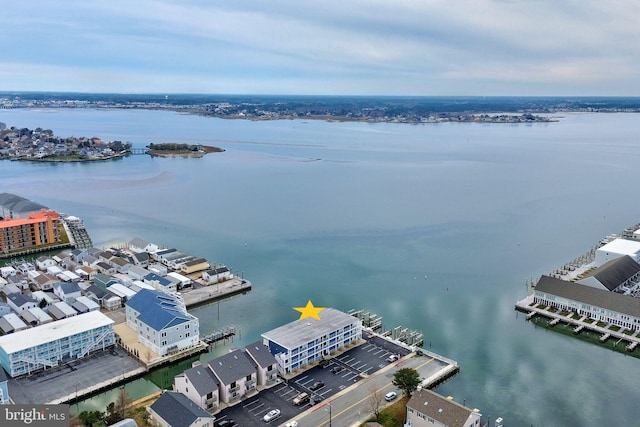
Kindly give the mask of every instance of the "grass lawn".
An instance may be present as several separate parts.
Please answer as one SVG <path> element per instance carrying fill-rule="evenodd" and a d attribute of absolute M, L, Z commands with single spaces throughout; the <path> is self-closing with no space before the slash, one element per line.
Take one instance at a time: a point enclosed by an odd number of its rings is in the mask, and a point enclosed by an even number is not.
<path fill-rule="evenodd" d="M 404 396 L 398 400 L 381 411 L 380 417 L 376 420 L 374 416 L 370 417 L 366 422 L 376 422 L 376 421 L 386 427 L 402 427 L 405 419 L 406 411 L 406 404 L 409 399 L 405 396 Z M 360 425 L 364 427 L 364 424 Z"/>

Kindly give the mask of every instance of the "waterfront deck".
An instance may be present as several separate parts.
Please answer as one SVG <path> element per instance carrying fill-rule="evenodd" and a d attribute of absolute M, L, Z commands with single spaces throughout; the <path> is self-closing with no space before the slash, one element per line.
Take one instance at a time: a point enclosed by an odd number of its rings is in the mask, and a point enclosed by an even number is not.
<path fill-rule="evenodd" d="M 220 283 L 204 286 L 199 282 L 200 286 L 181 293 L 184 303 L 187 308 L 214 301 L 240 293 L 243 293 L 251 290 L 251 282 L 240 278 L 234 278 Z"/>

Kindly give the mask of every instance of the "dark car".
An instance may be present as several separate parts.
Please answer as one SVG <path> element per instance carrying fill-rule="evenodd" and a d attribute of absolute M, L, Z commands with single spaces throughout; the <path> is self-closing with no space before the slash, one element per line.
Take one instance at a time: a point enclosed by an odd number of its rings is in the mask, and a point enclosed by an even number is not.
<path fill-rule="evenodd" d="M 225 419 L 214 423 L 214 426 L 217 427 L 235 427 L 238 425 L 231 419 Z"/>
<path fill-rule="evenodd" d="M 331 363 L 332 362 L 328 359 L 323 359 L 319 362 L 319 366 L 322 368 L 324 368 L 330 365 Z"/>
<path fill-rule="evenodd" d="M 308 388 L 313 391 L 314 391 L 319 389 L 323 387 L 324 387 L 325 384 L 321 381 L 316 381 Z"/>
<path fill-rule="evenodd" d="M 311 406 L 315 405 L 323 400 L 322 396 L 315 394 L 311 397 L 309 404 L 310 403 Z"/>
<path fill-rule="evenodd" d="M 336 374 L 342 371 L 343 369 L 343 367 L 338 365 L 331 369 L 331 373 Z"/>

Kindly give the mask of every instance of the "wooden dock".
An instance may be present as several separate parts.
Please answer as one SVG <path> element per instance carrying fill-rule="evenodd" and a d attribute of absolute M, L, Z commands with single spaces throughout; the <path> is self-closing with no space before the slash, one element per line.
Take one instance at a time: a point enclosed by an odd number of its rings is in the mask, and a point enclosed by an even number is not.
<path fill-rule="evenodd" d="M 251 290 L 251 283 L 247 280 L 239 278 L 234 278 L 229 280 L 219 283 L 201 287 L 183 292 L 181 294 L 186 307 L 190 308 L 195 306 L 222 299 L 238 294 L 247 292 Z"/>
<path fill-rule="evenodd" d="M 620 342 L 625 342 L 627 351 L 633 351 L 640 342 L 640 337 L 638 337 L 638 333 L 630 334 L 624 332 L 626 329 L 621 328 L 617 330 L 609 329 L 610 325 L 600 326 L 596 323 L 590 323 L 593 321 L 582 316 L 578 319 L 571 317 L 572 313 L 565 315 L 551 311 L 546 307 L 542 307 L 533 304 L 533 295 L 530 295 L 515 304 L 516 310 L 527 313 L 527 320 L 531 320 L 536 315 L 550 319 L 549 326 L 555 325 L 559 323 L 564 323 L 574 327 L 573 332 L 578 334 L 585 330 L 593 332 L 600 335 L 600 342 L 604 342 L 608 339 L 612 337 Z"/>
<path fill-rule="evenodd" d="M 202 341 L 208 344 L 212 344 L 213 343 L 233 336 L 236 334 L 236 330 L 235 326 L 231 325 L 215 331 L 200 338 Z"/>

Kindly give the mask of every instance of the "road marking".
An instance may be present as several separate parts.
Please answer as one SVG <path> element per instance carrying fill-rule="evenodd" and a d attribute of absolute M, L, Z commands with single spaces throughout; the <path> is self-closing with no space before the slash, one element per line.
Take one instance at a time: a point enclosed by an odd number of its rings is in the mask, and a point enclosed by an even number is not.
<path fill-rule="evenodd" d="M 350 410 L 356 406 L 361 404 L 369 398 L 370 394 L 367 394 L 365 397 L 337 413 L 332 415 L 332 418 L 339 416 Z M 421 364 L 415 368 L 413 368 L 417 370 L 430 363 L 436 359 L 432 358 L 427 361 Z M 376 391 L 380 391 L 389 386 L 393 384 L 390 382 L 377 389 Z M 328 425 L 329 421 L 324 421 L 316 427 L 320 427 Z M 332 402 L 326 402 L 317 409 L 324 407 Z"/>
<path fill-rule="evenodd" d="M 253 413 L 255 411 L 262 412 L 262 408 L 265 406 L 264 403 L 261 403 L 260 405 L 254 408 L 246 410 L 248 411 L 246 412 Z"/>
<path fill-rule="evenodd" d="M 251 401 L 244 404 L 243 403 L 243 407 L 245 407 L 245 408 L 249 406 L 255 404 L 253 403 L 258 403 L 261 401 L 258 399 Z"/>
<path fill-rule="evenodd" d="M 295 382 L 298 383 L 302 380 L 306 379 L 307 377 L 308 379 L 308 375 L 306 375 L 302 377 L 297 379 Z"/>

